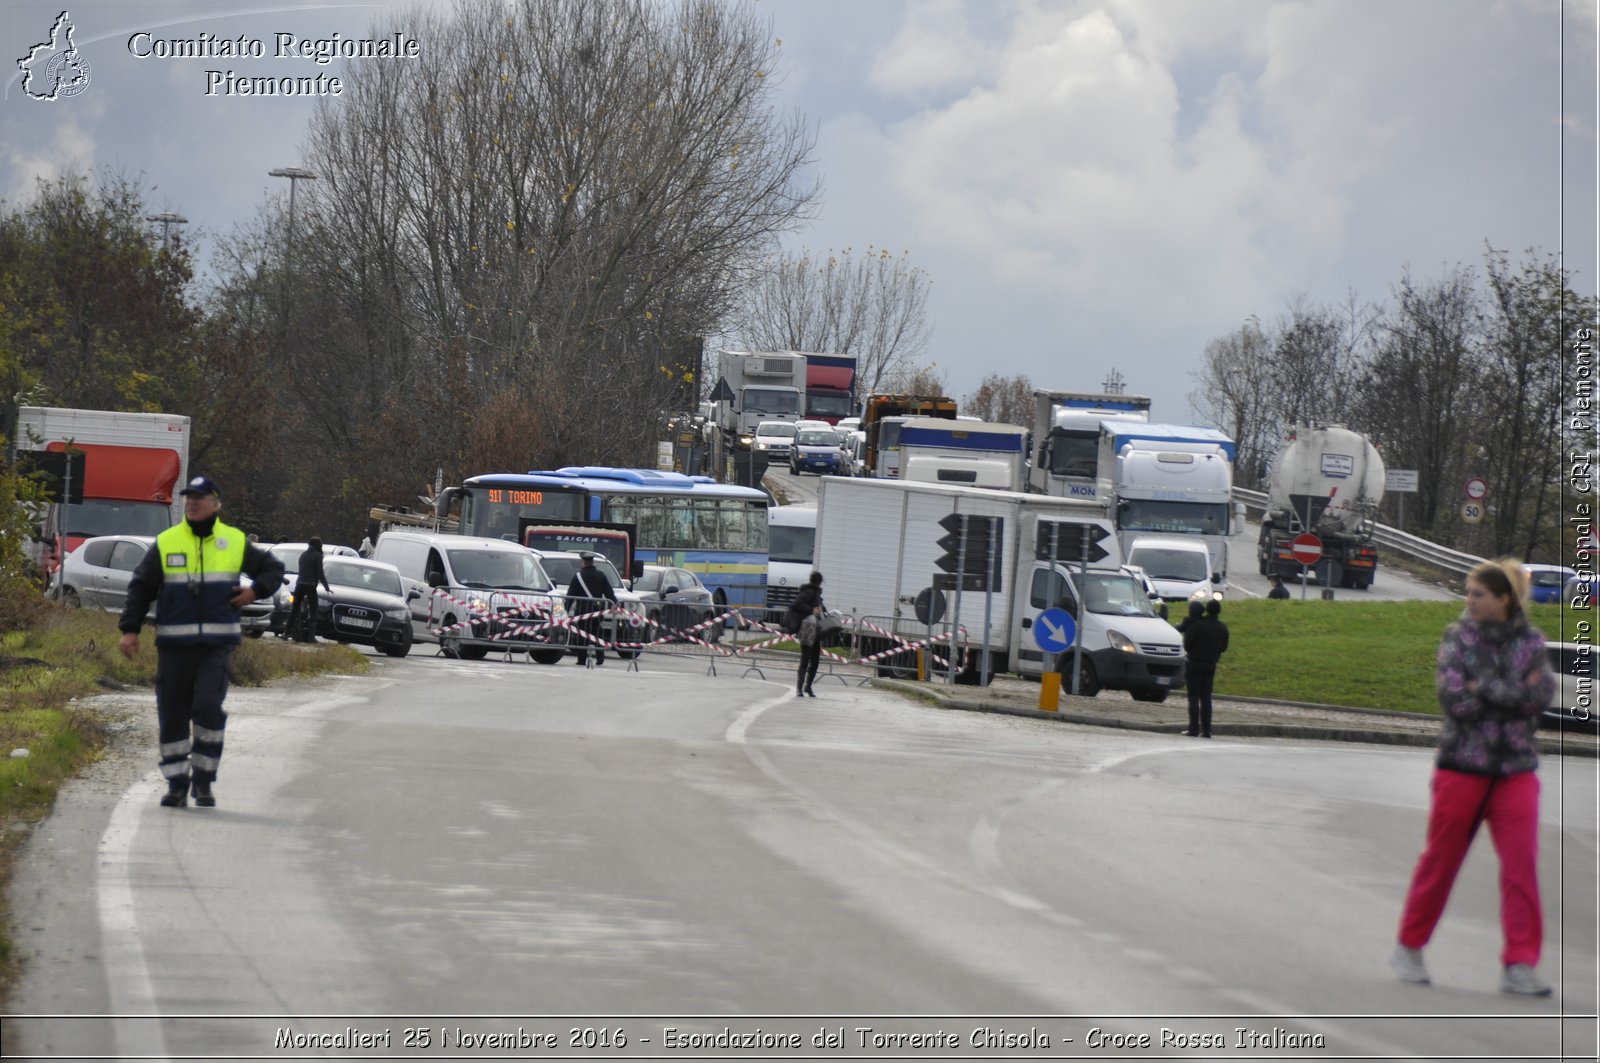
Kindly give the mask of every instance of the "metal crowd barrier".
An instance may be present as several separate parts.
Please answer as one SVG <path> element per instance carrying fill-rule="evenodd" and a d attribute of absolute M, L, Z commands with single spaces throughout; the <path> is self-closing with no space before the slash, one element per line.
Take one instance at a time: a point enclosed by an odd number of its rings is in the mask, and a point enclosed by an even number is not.
<path fill-rule="evenodd" d="M 455 598 L 441 588 L 434 591 L 467 616 L 455 625 L 430 629 L 437 638 L 465 628 L 476 638 L 504 644 L 506 661 L 518 650 L 567 652 L 580 649 L 615 653 L 635 672 L 644 653 L 705 659 L 708 675 L 717 675 L 718 662 L 744 664 L 740 679 L 755 673 L 766 679 L 766 667 L 798 668 L 798 636 L 782 630 L 777 620 L 782 614 L 764 607 L 728 608 L 719 606 L 694 623 L 684 623 L 686 612 L 700 607 L 675 603 L 631 603 L 642 612 L 608 600 L 556 596 L 564 604 L 563 615 L 557 617 L 545 598 L 530 605 L 513 596 L 489 594 L 485 605 Z M 845 685 L 855 678 L 861 686 L 878 673 L 911 679 L 939 672 L 949 681 L 971 661 L 966 631 L 951 624 L 915 625 L 901 618 L 833 613 L 839 629 L 826 635 L 817 678 L 836 678 Z M 557 630 L 563 634 L 559 640 L 549 637 Z M 549 641 L 532 641 L 541 634 Z"/>

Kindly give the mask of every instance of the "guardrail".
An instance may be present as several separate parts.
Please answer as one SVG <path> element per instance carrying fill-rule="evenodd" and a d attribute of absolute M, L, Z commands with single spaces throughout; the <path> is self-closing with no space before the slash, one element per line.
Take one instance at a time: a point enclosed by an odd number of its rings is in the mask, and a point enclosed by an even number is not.
<path fill-rule="evenodd" d="M 1463 577 L 1486 559 L 1451 549 L 1383 524 L 1375 524 L 1373 537 L 1380 547 L 1399 553 Z M 1247 508 L 1265 512 L 1268 497 L 1265 493 L 1236 488 L 1233 493 L 1236 500 L 1243 503 Z"/>

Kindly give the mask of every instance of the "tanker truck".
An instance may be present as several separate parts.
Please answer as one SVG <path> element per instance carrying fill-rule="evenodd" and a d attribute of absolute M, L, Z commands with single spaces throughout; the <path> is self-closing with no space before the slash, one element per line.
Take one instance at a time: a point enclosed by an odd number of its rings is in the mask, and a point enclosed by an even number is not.
<path fill-rule="evenodd" d="M 1375 446 L 1364 436 L 1339 424 L 1296 426 L 1272 462 L 1267 505 L 1258 542 L 1259 573 L 1289 578 L 1299 575 L 1303 566 L 1293 558 L 1293 540 L 1308 531 L 1322 540 L 1322 556 L 1313 570 L 1319 583 L 1365 590 L 1373 583 L 1379 557 L 1373 541 L 1374 519 L 1385 485 L 1385 466 Z"/>

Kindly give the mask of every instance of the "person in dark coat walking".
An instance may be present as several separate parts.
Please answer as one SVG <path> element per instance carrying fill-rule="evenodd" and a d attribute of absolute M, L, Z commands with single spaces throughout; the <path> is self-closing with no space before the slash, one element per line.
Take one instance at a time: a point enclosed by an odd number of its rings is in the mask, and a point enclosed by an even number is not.
<path fill-rule="evenodd" d="M 1214 599 L 1205 604 L 1203 617 L 1186 619 L 1183 640 L 1187 661 L 1187 682 L 1189 726 L 1185 734 L 1192 737 L 1211 738 L 1212 710 L 1212 692 L 1217 665 L 1228 646 L 1228 628 L 1219 618 L 1221 603 Z"/>
<path fill-rule="evenodd" d="M 208 808 L 216 804 L 212 789 L 220 764 L 226 720 L 223 704 L 227 690 L 229 657 L 241 641 L 240 608 L 274 593 L 283 581 L 283 563 L 247 540 L 243 532 L 217 519 L 222 504 L 215 483 L 200 475 L 183 488 L 185 520 L 162 533 L 133 572 L 120 622 L 120 652 L 130 660 L 140 651 L 139 634 L 151 601 L 156 604 L 155 636 L 158 658 L 156 689 L 161 772 L 169 787 L 160 804 L 169 807 L 185 807 L 191 788 L 196 804 Z M 241 573 L 250 578 L 250 586 L 240 587 Z"/>
<path fill-rule="evenodd" d="M 815 697 L 813 682 L 820 666 L 821 640 L 817 627 L 825 608 L 822 598 L 823 577 L 820 572 L 812 572 L 807 584 L 802 587 L 786 612 L 784 628 L 799 637 L 807 621 L 811 621 L 813 637 L 809 645 L 804 638 L 800 638 L 800 658 L 797 677 L 797 695 Z"/>
<path fill-rule="evenodd" d="M 607 575 L 594 564 L 595 554 L 591 552 L 581 552 L 582 566 L 575 572 L 566 592 L 568 612 L 584 618 L 578 622 L 579 629 L 593 638 L 580 637 L 577 642 L 576 656 L 578 665 L 586 666 L 592 645 L 597 665 L 603 665 L 605 656 L 603 638 L 601 631 L 603 618 L 596 615 L 616 605 L 616 595 Z"/>
<path fill-rule="evenodd" d="M 314 536 L 308 540 L 307 549 L 301 552 L 290 617 L 286 627 L 288 636 L 304 643 L 316 643 L 318 584 L 332 593 L 324 572 L 322 542 Z"/>

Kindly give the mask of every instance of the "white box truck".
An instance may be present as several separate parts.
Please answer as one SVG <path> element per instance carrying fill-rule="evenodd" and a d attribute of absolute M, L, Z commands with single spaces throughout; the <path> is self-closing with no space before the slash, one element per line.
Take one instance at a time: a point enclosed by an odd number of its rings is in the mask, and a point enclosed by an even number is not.
<path fill-rule="evenodd" d="M 187 477 L 191 418 L 180 415 L 24 406 L 18 408 L 14 437 L 10 442 L 15 459 L 27 451 L 60 452 L 70 449 L 83 452 L 84 476 L 81 485 L 73 485 L 72 496 L 82 495 L 82 503 L 52 503 L 41 513 L 38 523 L 39 540 L 33 557 L 44 571 L 55 572 L 65 555 L 89 537 L 108 534 L 157 535 L 182 519 L 182 506 L 177 493 Z"/>
<path fill-rule="evenodd" d="M 899 480 L 824 478 L 821 483 L 815 554 L 816 568 L 825 576 L 824 599 L 829 609 L 855 615 L 861 624 L 861 653 L 868 655 L 894 648 L 895 639 L 872 631 L 868 624 L 910 643 L 927 639 L 929 629 L 916 613 L 917 600 L 945 600 L 943 621 L 959 623 L 973 652 L 965 664 L 965 682 L 986 673 L 978 654 L 987 654 L 987 673 L 1043 674 L 1047 661 L 1034 632 L 1041 611 L 1059 607 L 1078 618 L 1083 662 L 1079 693 L 1091 696 L 1100 689 L 1127 689 L 1139 700 L 1160 701 L 1184 683 L 1182 638 L 1156 611 L 1141 584 L 1122 570 L 1114 529 L 1097 506 L 1066 498 Z M 957 611 L 954 591 L 932 592 L 949 532 L 940 522 L 953 514 L 1000 518 L 998 585 L 993 592 L 963 591 Z M 1035 557 L 1041 525 L 1070 525 L 1058 537 L 1076 540 L 1083 525 L 1093 529 L 1107 555 L 1079 571 L 1079 557 L 1059 555 L 1054 563 Z M 902 674 L 907 658 L 885 658 L 879 674 Z M 1063 659 L 1063 688 L 1071 693 L 1070 663 Z"/>

